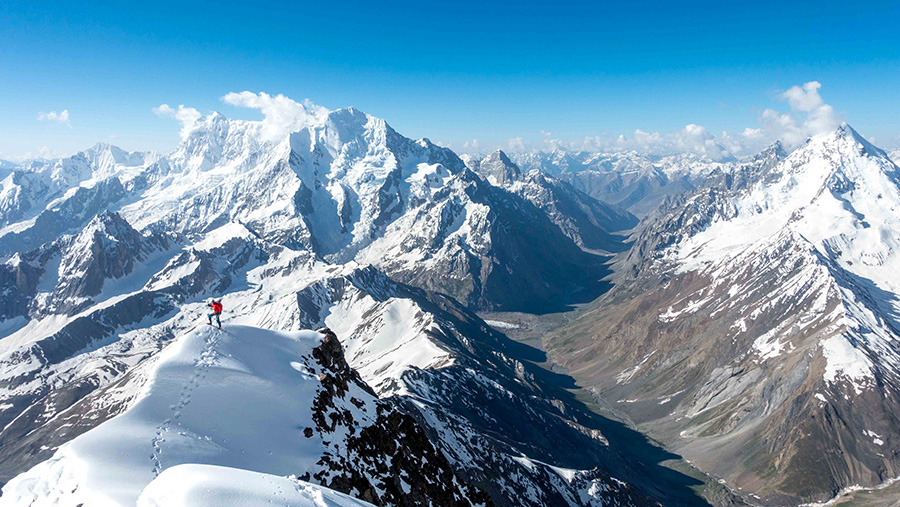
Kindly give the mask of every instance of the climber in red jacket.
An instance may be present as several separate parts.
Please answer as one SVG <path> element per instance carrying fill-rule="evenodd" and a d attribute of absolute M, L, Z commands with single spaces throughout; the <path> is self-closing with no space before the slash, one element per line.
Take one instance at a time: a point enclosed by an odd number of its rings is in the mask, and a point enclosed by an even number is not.
<path fill-rule="evenodd" d="M 210 299 L 208 305 L 212 309 L 212 313 L 208 314 L 209 325 L 212 325 L 212 320 L 213 316 L 215 316 L 219 329 L 221 329 L 221 325 L 220 316 L 223 310 L 223 306 L 221 300 L 215 301 L 217 300 Z"/>

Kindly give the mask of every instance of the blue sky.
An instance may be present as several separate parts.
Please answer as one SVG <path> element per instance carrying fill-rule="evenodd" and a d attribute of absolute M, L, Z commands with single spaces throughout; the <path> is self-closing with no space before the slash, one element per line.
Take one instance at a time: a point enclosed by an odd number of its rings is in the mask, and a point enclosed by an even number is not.
<path fill-rule="evenodd" d="M 258 118 L 258 113 L 221 103 L 227 92 L 248 90 L 311 100 L 328 108 L 354 106 L 385 119 L 404 135 L 442 141 L 457 149 L 477 138 L 481 147 L 505 146 L 516 136 L 537 145 L 551 132 L 554 139 L 574 140 L 606 133 L 631 135 L 637 129 L 665 134 L 695 123 L 716 134 L 758 127 L 764 109 L 791 110 L 781 94 L 792 86 L 818 80 L 822 98 L 861 133 L 888 147 L 900 146 L 900 2 L 747 2 L 743 7 L 726 2 L 395 2 L 380 5 L 375 2 L 184 2 L 44 2 L 5 0 L 0 8 L 0 155 L 8 158 L 47 149 L 68 154 L 103 140 L 130 149 L 172 150 L 178 140 L 178 123 L 154 115 L 151 109 L 164 103 L 191 106 L 203 112 L 218 110 L 231 117 Z M 56 121 L 38 116 L 56 112 Z M 57 116 L 67 110 L 68 123 Z"/>

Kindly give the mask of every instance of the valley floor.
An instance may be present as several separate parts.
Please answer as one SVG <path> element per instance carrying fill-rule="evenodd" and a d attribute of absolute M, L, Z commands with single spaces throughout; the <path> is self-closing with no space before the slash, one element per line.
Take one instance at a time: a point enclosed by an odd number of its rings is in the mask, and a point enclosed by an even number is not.
<path fill-rule="evenodd" d="M 619 436 L 619 448 L 640 449 L 647 447 L 647 441 L 635 446 L 629 444 L 627 439 L 634 439 L 636 434 L 645 439 L 650 440 L 639 432 L 626 415 L 616 410 L 603 399 L 578 385 L 562 365 L 555 362 L 544 349 L 542 336 L 576 319 L 585 305 L 581 305 L 572 311 L 539 315 L 516 312 L 484 312 L 478 315 L 496 329 L 504 333 L 511 339 L 527 347 L 519 359 L 530 363 L 546 373 L 545 378 L 553 381 L 555 385 L 567 391 L 587 409 L 603 418 L 611 419 L 628 428 L 628 432 L 604 433 L 610 440 Z M 751 498 L 743 498 L 681 457 L 673 455 L 673 459 L 659 460 L 658 465 L 678 474 L 692 479 L 698 482 L 689 486 L 692 491 L 713 505 L 757 505 Z M 845 491 L 829 502 L 809 505 L 808 507 L 900 507 L 900 481 L 895 481 L 878 488 Z M 662 443 L 652 441 L 649 447 L 657 451 L 662 449 Z M 644 460 L 652 457 L 646 454 L 636 456 Z"/>
<path fill-rule="evenodd" d="M 603 421 L 603 433 L 615 448 L 630 450 L 633 462 L 655 463 L 654 477 L 663 477 L 671 483 L 662 486 L 672 491 L 682 487 L 680 495 L 685 505 L 737 506 L 750 505 L 727 488 L 680 457 L 664 449 L 660 443 L 653 441 L 635 429 L 628 420 L 595 395 L 578 385 L 562 366 L 554 361 L 544 350 L 542 337 L 578 317 L 580 307 L 571 311 L 539 315 L 517 312 L 483 312 L 478 315 L 490 325 L 524 347 L 517 358 L 538 368 L 538 374 L 572 396 L 573 400 L 597 416 L 598 421 Z"/>

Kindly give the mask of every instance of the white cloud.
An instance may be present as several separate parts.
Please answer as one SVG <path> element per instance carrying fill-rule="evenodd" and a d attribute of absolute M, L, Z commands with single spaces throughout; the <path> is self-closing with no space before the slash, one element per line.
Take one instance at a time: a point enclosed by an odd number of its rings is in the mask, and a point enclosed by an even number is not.
<path fill-rule="evenodd" d="M 463 147 L 463 149 L 467 149 L 476 150 L 480 147 L 480 143 L 478 139 L 472 139 L 472 140 L 464 142 Z"/>
<path fill-rule="evenodd" d="M 810 81 L 801 86 L 795 85 L 784 92 L 779 96 L 787 101 L 792 109 L 798 111 L 811 111 L 825 103 L 817 91 L 822 85 L 817 81 Z"/>
<path fill-rule="evenodd" d="M 272 96 L 262 92 L 258 93 L 244 92 L 231 92 L 220 98 L 225 103 L 233 106 L 257 109 L 261 111 L 264 117 L 262 121 L 264 139 L 273 140 L 282 135 L 301 128 L 311 123 L 323 121 L 329 111 L 322 107 L 314 104 L 307 99 L 301 103 L 293 100 L 281 94 Z"/>
<path fill-rule="evenodd" d="M 521 137 L 516 137 L 509 139 L 508 144 L 510 150 L 515 151 L 526 151 L 526 144 Z"/>
<path fill-rule="evenodd" d="M 197 122 L 203 115 L 196 109 L 179 105 L 177 109 L 173 108 L 167 104 L 163 104 L 152 109 L 157 116 L 165 118 L 173 118 L 181 122 L 182 126 L 180 134 L 183 139 L 190 133 Z"/>
<path fill-rule="evenodd" d="M 842 119 L 832 106 L 824 104 L 810 112 L 804 124 L 804 127 L 810 135 L 820 135 L 830 133 L 839 127 L 842 123 Z"/>
<path fill-rule="evenodd" d="M 666 134 L 662 134 L 658 132 L 648 132 L 638 129 L 629 137 L 622 135 L 615 136 L 608 134 L 584 138 L 580 145 L 570 142 L 569 147 L 591 151 L 607 151 L 616 152 L 635 151 L 640 153 L 658 156 L 664 156 L 685 153 L 691 153 L 707 157 L 714 160 L 720 160 L 729 157 L 735 151 L 731 148 L 737 146 L 730 135 L 727 140 L 732 147 L 722 145 L 722 139 L 715 136 L 704 127 L 694 124 L 689 124 L 680 130 Z"/>
<path fill-rule="evenodd" d="M 51 160 L 61 158 L 67 156 L 66 154 L 57 151 L 46 146 L 41 146 L 38 150 L 23 153 L 19 155 L 13 156 L 6 159 L 15 162 L 26 162 L 32 160 Z"/>
<path fill-rule="evenodd" d="M 806 82 L 803 86 L 794 86 L 781 94 L 781 98 L 787 101 L 794 112 L 806 113 L 806 117 L 801 126 L 802 130 L 808 135 L 813 136 L 833 132 L 841 123 L 841 119 L 832 106 L 825 103 L 818 91 L 821 85 L 818 81 Z"/>
<path fill-rule="evenodd" d="M 37 119 L 40 121 L 47 121 L 65 125 L 71 127 L 68 109 L 65 109 L 60 112 L 52 111 L 48 113 L 44 113 L 42 112 L 38 114 Z"/>
<path fill-rule="evenodd" d="M 560 139 L 546 136 L 543 142 L 546 148 L 550 150 L 562 149 L 566 147 L 566 142 Z"/>
<path fill-rule="evenodd" d="M 819 92 L 821 84 L 815 80 L 802 85 L 794 86 L 779 94 L 778 98 L 788 103 L 790 112 L 780 112 L 773 109 L 766 109 L 757 117 L 759 127 L 748 127 L 735 134 L 724 132 L 716 136 L 701 125 L 689 124 L 680 130 L 664 134 L 637 129 L 630 136 L 605 133 L 599 136 L 590 136 L 578 141 L 566 142 L 552 138 L 551 133 L 544 130 L 540 131 L 546 149 L 562 148 L 603 152 L 620 152 L 635 151 L 643 154 L 662 156 L 684 153 L 692 153 L 719 161 L 732 155 L 739 156 L 755 154 L 780 139 L 788 148 L 796 147 L 810 137 L 833 132 L 841 123 L 842 119 L 832 106 L 824 102 Z M 516 137 L 517 142 L 510 141 L 510 150 L 525 151 L 533 148 L 527 143 Z"/>

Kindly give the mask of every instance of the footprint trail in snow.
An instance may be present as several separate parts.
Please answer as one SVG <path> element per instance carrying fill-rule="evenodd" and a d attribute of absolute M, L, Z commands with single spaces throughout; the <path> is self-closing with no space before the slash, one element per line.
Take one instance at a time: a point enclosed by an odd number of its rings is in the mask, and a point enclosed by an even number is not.
<path fill-rule="evenodd" d="M 151 442 L 152 449 L 151 460 L 153 464 L 153 471 L 154 477 L 158 476 L 163 470 L 161 459 L 162 451 L 162 443 L 166 441 L 164 436 L 169 430 L 173 422 L 180 418 L 182 412 L 190 402 L 192 393 L 206 376 L 209 367 L 215 365 L 218 355 L 215 347 L 219 338 L 224 331 L 216 329 L 205 338 L 206 344 L 199 357 L 193 362 L 194 370 L 192 374 L 182 387 L 178 403 L 169 407 L 172 413 L 170 417 L 166 418 L 156 429 L 155 435 Z"/>

